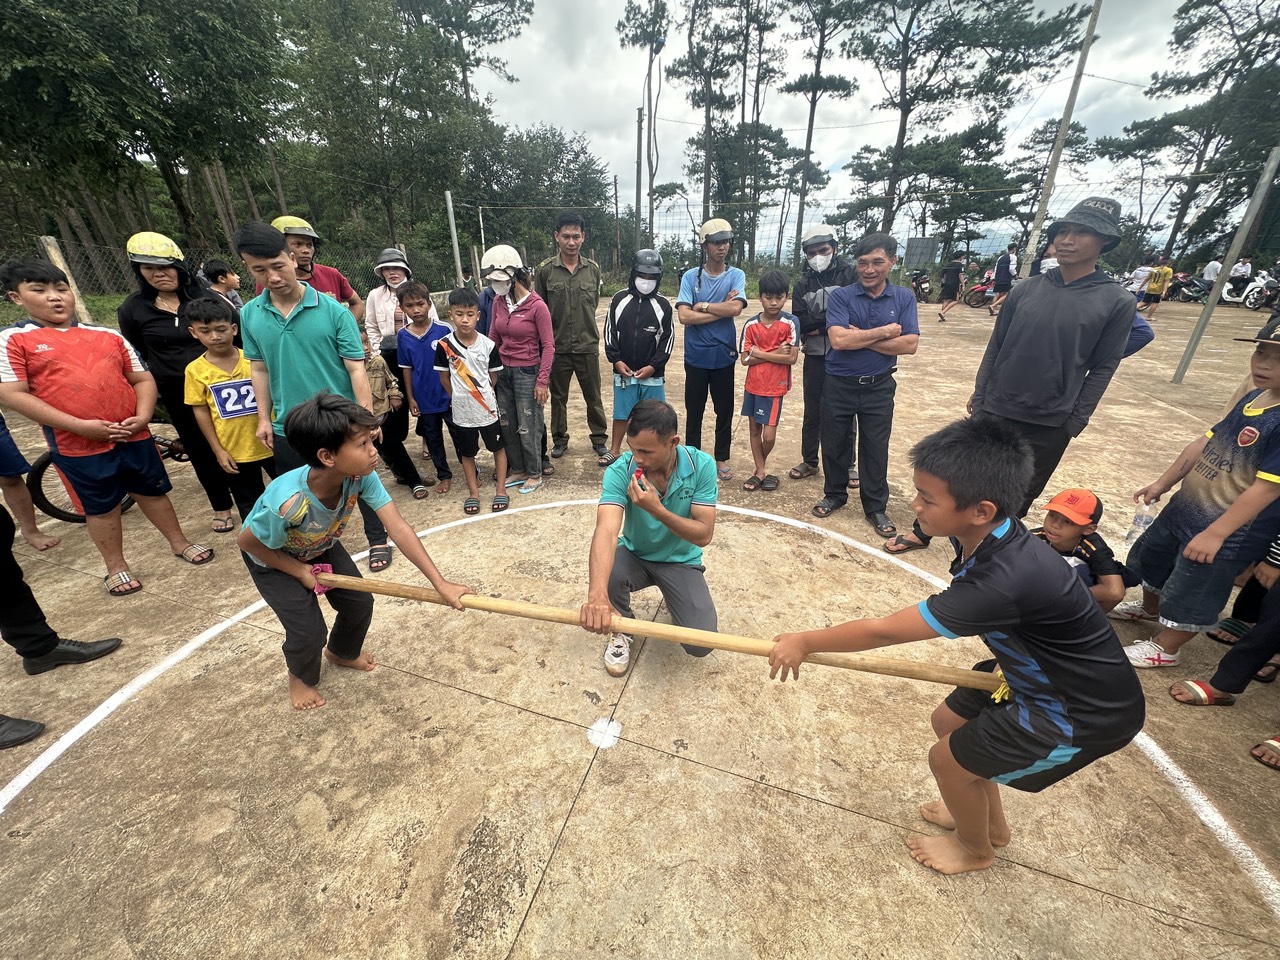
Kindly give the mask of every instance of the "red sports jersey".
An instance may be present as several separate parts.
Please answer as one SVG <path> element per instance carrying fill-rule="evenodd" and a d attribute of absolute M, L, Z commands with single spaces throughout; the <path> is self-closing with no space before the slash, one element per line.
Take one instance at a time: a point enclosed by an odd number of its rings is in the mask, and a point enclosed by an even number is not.
<path fill-rule="evenodd" d="M 795 318 L 784 311 L 778 320 L 767 325 L 762 322 L 760 316 L 752 317 L 743 327 L 739 352 L 745 355 L 752 346 L 762 353 L 773 353 L 788 344 L 799 347 L 799 334 Z M 791 384 L 791 366 L 779 363 L 767 362 L 748 365 L 744 390 L 756 396 L 783 396 L 789 391 Z"/>
<path fill-rule="evenodd" d="M 27 382 L 30 393 L 61 411 L 84 419 L 101 419 L 115 424 L 135 415 L 138 395 L 126 377 L 127 371 L 142 372 L 146 369 L 133 348 L 118 332 L 102 327 L 74 324 L 67 328 L 47 327 L 29 319 L 0 331 L 0 383 Z M 91 439 L 68 431 L 43 428 L 50 447 L 67 456 L 87 456 L 111 451 L 115 443 Z M 129 438 L 130 442 L 149 437 L 149 432 L 145 428 Z"/>

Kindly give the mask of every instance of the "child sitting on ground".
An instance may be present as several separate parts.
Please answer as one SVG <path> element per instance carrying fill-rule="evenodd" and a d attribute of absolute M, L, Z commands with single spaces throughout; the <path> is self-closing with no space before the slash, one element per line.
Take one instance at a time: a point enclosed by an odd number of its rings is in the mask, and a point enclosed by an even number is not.
<path fill-rule="evenodd" d="M 204 298 L 190 301 L 186 314 L 192 336 L 205 347 L 205 353 L 188 364 L 185 371 L 184 398 L 224 473 L 227 488 L 243 521 L 265 489 L 264 473 L 269 481 L 275 476 L 273 453 L 257 438 L 258 408 L 252 384 L 250 363 L 234 342 L 238 328 L 231 305 L 223 299 Z M 228 526 L 218 532 L 230 532 L 234 524 Z"/>
<path fill-rule="evenodd" d="M 421 437 L 435 467 L 439 484 L 436 493 L 441 495 L 450 492 L 452 476 L 444 446 L 444 430 L 451 401 L 441 384 L 435 369 L 435 354 L 439 341 L 450 332 L 450 327 L 432 317 L 433 307 L 428 288 L 421 282 L 410 280 L 396 290 L 401 308 L 411 321 L 398 333 L 398 357 L 401 367 L 406 370 L 405 387 L 411 415 L 417 418 L 416 433 Z"/>
<path fill-rule="evenodd" d="M 952 567 L 953 581 L 947 589 L 885 618 L 854 621 L 822 630 L 780 635 L 770 656 L 771 677 L 796 676 L 805 657 L 820 651 L 860 651 L 929 638 L 980 635 L 995 657 L 977 664 L 974 670 L 1002 672 L 1008 695 L 957 687 L 934 712 L 931 721 L 938 738 L 928 758 L 942 798 L 920 807 L 924 820 L 955 832 L 944 836 L 913 836 L 906 840 L 916 860 L 946 875 L 982 869 L 994 864 L 994 848 L 1009 844 L 1011 832 L 1004 815 L 998 784 L 1035 793 L 1127 744 L 1140 731 L 1144 717 L 1143 692 L 1110 624 L 1077 575 L 1015 518 L 1033 474 L 1031 450 L 1018 434 L 997 421 L 970 419 L 955 422 L 922 440 L 910 452 L 917 495 L 912 505 L 927 535 L 954 537 L 961 552 Z"/>
<path fill-rule="evenodd" d="M 1103 513 L 1103 504 L 1091 491 L 1083 489 L 1069 489 L 1061 492 L 1046 505 L 1044 526 L 1029 531 L 1047 543 L 1074 568 L 1104 612 L 1108 612 L 1123 599 L 1127 586 L 1137 586 L 1138 581 L 1126 567 L 1116 560 L 1111 549 L 1096 530 Z"/>
<path fill-rule="evenodd" d="M 406 401 L 399 384 L 383 356 L 373 349 L 365 329 L 361 327 L 360 336 L 365 352 L 366 371 L 369 380 L 372 400 L 372 413 L 381 420 L 386 418 L 389 413 L 399 410 Z M 402 442 L 382 431 L 375 441 L 375 448 L 391 470 L 398 483 L 410 486 L 414 499 L 422 500 L 428 496 L 428 485 L 423 480 Z"/>
<path fill-rule="evenodd" d="M 655 250 L 647 249 L 635 253 L 628 287 L 615 295 L 609 305 L 603 327 L 605 354 L 613 369 L 613 416 L 610 450 L 598 458 L 598 466 L 607 467 L 621 457 L 621 446 L 631 413 L 637 403 L 649 398 L 665 402 L 665 369 L 674 345 L 675 327 L 671 302 L 658 292 L 663 272 L 663 260 Z"/>
<path fill-rule="evenodd" d="M 142 584 L 130 571 L 124 556 L 120 504 L 126 494 L 132 496 L 148 519 L 167 540 L 175 557 L 197 566 L 213 560 L 214 550 L 191 541 L 182 530 L 168 494 L 172 488 L 148 428 L 158 395 L 156 386 L 133 347 L 115 330 L 75 323 L 75 298 L 65 274 L 48 262 L 33 259 L 8 262 L 0 271 L 0 280 L 9 300 L 27 310 L 29 318 L 0 331 L 0 402 L 43 426 L 53 462 L 82 504 L 88 531 L 107 568 L 104 580 L 110 596 L 124 596 L 142 590 Z"/>
<path fill-rule="evenodd" d="M 480 504 L 476 457 L 482 438 L 486 448 L 494 456 L 496 493 L 491 505 L 491 512 L 501 512 L 509 506 L 509 497 L 505 494 L 507 467 L 505 444 L 498 417 L 496 397 L 493 386 L 502 367 L 494 341 L 476 331 L 479 315 L 477 294 L 469 287 L 459 287 L 449 293 L 448 316 L 454 331 L 440 340 L 436 350 L 434 366 L 442 386 L 451 399 L 451 413 L 447 425 L 468 486 L 468 496 L 464 502 L 464 513 L 473 515 L 479 512 Z"/>
<path fill-rule="evenodd" d="M 790 291 L 789 279 L 781 271 L 771 270 L 762 275 L 759 282 L 759 295 L 762 311 L 744 324 L 740 338 L 739 353 L 742 364 L 748 368 L 741 415 L 747 417 L 754 467 L 753 474 L 743 484 L 743 489 L 750 492 L 760 490 L 775 491 L 780 483 L 778 477 L 767 473 L 767 458 L 774 448 L 783 398 L 791 388 L 791 368 L 799 357 L 799 325 L 796 317 L 782 310 Z"/>
<path fill-rule="evenodd" d="M 287 665 L 290 701 L 295 709 L 313 709 L 327 703 L 316 688 L 320 679 L 321 655 L 337 666 L 369 671 L 376 666 L 373 656 L 362 649 L 373 615 L 373 596 L 362 592 L 319 587 L 315 578 L 317 571 L 357 577 L 361 574 L 339 540 L 359 499 L 369 503 L 385 526 L 393 542 L 454 608 L 462 609 L 460 598 L 470 589 L 444 579 L 409 525 L 403 519 L 375 472 L 378 457 L 370 434 L 379 421 L 369 411 L 336 394 L 324 391 L 290 410 L 284 425 L 287 443 L 305 459 L 307 465 L 285 473 L 271 483 L 242 527 L 238 544 L 253 560 L 249 570 L 262 597 L 277 615 L 286 633 L 282 647 Z M 317 598 L 323 593 L 337 615 L 332 631 L 328 631 Z"/>
<path fill-rule="evenodd" d="M 1181 488 L 1133 545 L 1126 561 L 1142 582 L 1143 599 L 1120 604 L 1108 614 L 1115 619 L 1158 621 L 1163 628 L 1152 638 L 1125 648 L 1131 663 L 1138 668 L 1170 667 L 1179 663 L 1181 647 L 1198 633 L 1214 628 L 1238 576 L 1252 562 L 1262 558 L 1280 529 L 1280 370 L 1280 318 L 1268 322 L 1254 338 L 1235 338 L 1256 344 L 1250 364 L 1255 389 L 1247 393 L 1218 424 L 1190 444 L 1159 479 L 1134 493 L 1134 502 L 1154 503 L 1181 480 Z"/>

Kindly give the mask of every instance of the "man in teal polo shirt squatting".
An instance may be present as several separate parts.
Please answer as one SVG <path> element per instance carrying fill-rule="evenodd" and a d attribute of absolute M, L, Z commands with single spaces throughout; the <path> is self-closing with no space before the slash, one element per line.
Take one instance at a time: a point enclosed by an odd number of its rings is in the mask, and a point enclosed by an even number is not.
<path fill-rule="evenodd" d="M 590 552 L 588 598 L 579 611 L 582 628 L 611 636 L 603 657 L 606 669 L 613 676 L 625 675 L 630 665 L 631 636 L 611 631 L 614 612 L 631 618 L 631 592 L 657 585 L 677 625 L 714 632 L 718 626 L 716 610 L 705 579 L 702 550 L 713 538 L 718 490 L 715 461 L 708 453 L 680 444 L 676 412 L 662 401 L 646 400 L 636 404 L 626 429 L 629 450 L 606 470 Z M 687 653 L 701 658 L 712 649 L 682 644 Z"/>

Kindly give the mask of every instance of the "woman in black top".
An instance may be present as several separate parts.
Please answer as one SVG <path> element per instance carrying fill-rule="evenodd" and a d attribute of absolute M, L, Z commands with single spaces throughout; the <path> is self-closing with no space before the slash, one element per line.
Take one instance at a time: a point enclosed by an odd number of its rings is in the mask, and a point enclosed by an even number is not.
<path fill-rule="evenodd" d="M 120 332 L 137 351 L 157 382 L 159 398 L 182 442 L 214 512 L 211 529 L 219 533 L 231 532 L 235 526 L 231 512 L 233 504 L 225 476 L 184 397 L 185 366 L 204 353 L 204 347 L 192 335 L 185 317 L 187 303 L 206 294 L 186 268 L 180 248 L 170 239 L 158 233 L 144 232 L 130 237 L 126 249 L 140 289 L 122 303 L 117 312 Z"/>

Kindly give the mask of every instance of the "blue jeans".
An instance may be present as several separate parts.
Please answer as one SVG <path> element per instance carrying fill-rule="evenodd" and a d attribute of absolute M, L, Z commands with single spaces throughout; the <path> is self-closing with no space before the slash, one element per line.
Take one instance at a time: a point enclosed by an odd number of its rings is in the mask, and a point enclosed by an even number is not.
<path fill-rule="evenodd" d="M 499 375 L 495 390 L 502 433 L 507 440 L 508 469 L 511 474 L 525 473 L 532 477 L 541 477 L 541 440 L 544 429 L 544 407 L 536 401 L 535 394 L 538 366 L 518 367 L 504 366 Z"/>
<path fill-rule="evenodd" d="M 1159 517 L 1135 542 L 1128 555 L 1127 564 L 1141 578 L 1143 589 L 1160 597 L 1160 624 L 1173 630 L 1194 633 L 1210 629 L 1215 625 L 1230 595 L 1235 579 L 1250 561 L 1246 558 L 1217 558 L 1210 564 L 1193 562 L 1182 555 L 1186 544 Z"/>

